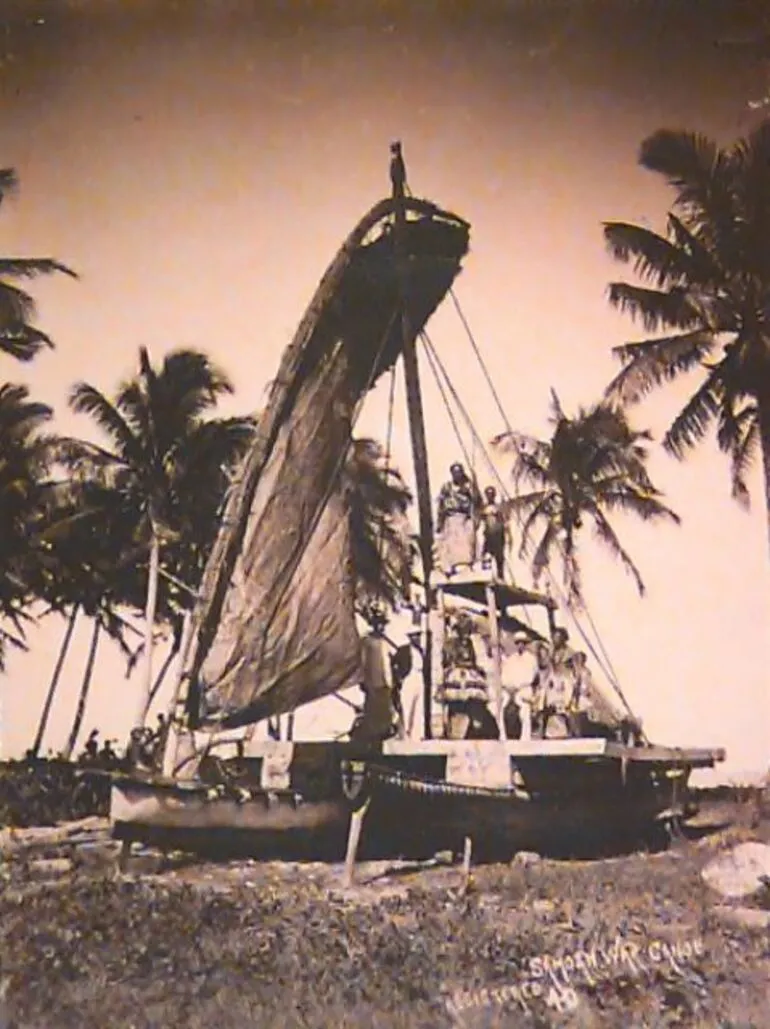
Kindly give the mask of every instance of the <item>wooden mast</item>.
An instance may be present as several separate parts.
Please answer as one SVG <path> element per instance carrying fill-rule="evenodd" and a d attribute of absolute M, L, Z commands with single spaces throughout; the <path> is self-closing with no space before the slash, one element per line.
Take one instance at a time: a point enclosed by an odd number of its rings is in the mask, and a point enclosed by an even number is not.
<path fill-rule="evenodd" d="M 425 604 L 425 622 L 423 646 L 424 735 L 427 740 L 431 737 L 432 663 L 432 649 L 431 612 L 433 600 L 431 583 L 433 567 L 433 539 L 432 496 L 430 488 L 424 418 L 416 346 L 410 329 L 408 305 L 408 289 L 409 281 L 405 253 L 405 232 L 406 222 L 404 196 L 405 174 L 400 141 L 391 145 L 391 178 L 395 223 L 394 242 L 400 295 L 402 343 L 407 404 L 419 514 L 420 545 L 424 582 Z"/>

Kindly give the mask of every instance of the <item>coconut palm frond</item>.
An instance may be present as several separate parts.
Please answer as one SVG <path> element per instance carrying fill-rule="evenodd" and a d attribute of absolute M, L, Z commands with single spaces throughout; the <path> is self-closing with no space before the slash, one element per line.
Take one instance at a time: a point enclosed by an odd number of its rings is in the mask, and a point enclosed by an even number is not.
<path fill-rule="evenodd" d="M 543 573 L 550 564 L 551 553 L 553 548 L 556 544 L 558 531 L 557 526 L 552 522 L 548 522 L 532 556 L 532 560 L 533 582 L 537 585 L 541 578 Z"/>
<path fill-rule="evenodd" d="M 610 401 L 626 404 L 636 403 L 658 386 L 702 365 L 703 360 L 711 353 L 714 347 L 713 333 L 699 329 L 688 333 L 626 344 L 612 348 L 615 355 L 625 365 L 605 389 L 605 397 Z"/>
<path fill-rule="evenodd" d="M 714 235 L 723 238 L 730 232 L 733 212 L 731 162 L 729 153 L 721 150 L 713 141 L 702 134 L 675 130 L 660 130 L 644 140 L 640 149 L 639 162 L 645 168 L 663 175 L 677 192 L 676 206 L 685 212 L 688 221 L 711 230 L 720 230 Z"/>
<path fill-rule="evenodd" d="M 108 436 L 115 449 L 117 459 L 136 468 L 142 467 L 144 456 L 141 446 L 118 408 L 100 391 L 86 382 L 79 382 L 70 390 L 69 403 L 74 412 L 88 415 Z"/>
<path fill-rule="evenodd" d="M 529 555 L 531 534 L 536 525 L 545 527 L 532 559 L 533 575 L 537 581 L 557 553 L 560 558 L 568 602 L 574 606 L 583 604 L 580 562 L 578 555 L 578 541 L 586 516 L 601 520 L 600 538 L 617 555 L 624 556 L 605 513 L 631 514 L 646 521 L 666 520 L 679 524 L 679 516 L 665 504 L 663 495 L 654 485 L 647 470 L 648 444 L 652 439 L 650 431 L 632 426 L 624 408 L 605 399 L 587 408 L 580 408 L 574 416 L 568 415 L 554 392 L 551 405 L 553 431 L 549 440 L 540 442 L 541 452 L 549 454 L 547 467 L 536 466 L 537 488 L 509 501 L 510 512 L 522 515 L 520 557 Z M 521 455 L 517 453 L 515 463 L 521 465 Z"/>
<path fill-rule="evenodd" d="M 601 490 L 597 492 L 597 502 L 609 512 L 620 511 L 633 514 L 644 521 L 661 520 L 667 520 L 677 524 L 681 524 L 681 517 L 671 508 L 662 501 L 659 494 L 648 492 L 642 488 L 637 489 L 630 483 L 626 483 L 622 490 Z"/>
<path fill-rule="evenodd" d="M 676 243 L 646 228 L 623 222 L 605 222 L 604 227 L 604 238 L 607 249 L 611 256 L 624 263 L 631 263 L 636 274 L 659 290 L 683 285 L 691 281 L 693 276 L 700 271 L 691 254 Z"/>
<path fill-rule="evenodd" d="M 729 456 L 733 497 L 745 506 L 749 501 L 745 474 L 763 441 L 754 426 L 755 415 L 738 416 L 748 403 L 755 403 L 757 417 L 770 407 L 765 386 L 770 377 L 767 341 L 767 283 L 770 279 L 770 181 L 766 173 L 770 159 L 770 119 L 765 119 L 747 135 L 724 148 L 696 133 L 661 130 L 643 142 L 640 157 L 641 165 L 665 177 L 675 194 L 667 222 L 667 240 L 683 257 L 680 280 L 660 278 L 656 281 L 673 287 L 658 294 L 623 282 L 610 285 L 610 302 L 639 319 L 648 330 L 682 331 L 681 336 L 627 345 L 614 351 L 625 366 L 608 387 L 607 395 L 625 402 L 634 402 L 655 388 L 701 366 L 703 375 L 696 391 L 669 428 L 663 442 L 669 452 L 680 458 L 707 434 L 712 422 L 716 422 L 718 447 Z M 636 268 L 643 279 L 657 266 L 671 272 L 674 253 L 638 229 L 619 239 L 614 256 L 626 262 L 641 250 L 647 262 Z M 717 345 L 723 345 L 725 356 L 716 363 L 708 361 Z M 762 456 L 770 464 L 770 451 Z"/>
<path fill-rule="evenodd" d="M 399 472 L 386 459 L 386 452 L 380 443 L 370 438 L 353 439 L 342 474 L 348 500 L 353 570 L 357 581 L 357 590 L 361 598 L 378 599 L 391 603 L 402 597 L 408 588 L 414 555 L 406 513 L 412 497 Z"/>
<path fill-rule="evenodd" d="M 663 328 L 675 328 L 685 331 L 700 327 L 700 315 L 698 309 L 694 306 L 687 290 L 677 285 L 666 290 L 651 289 L 622 282 L 611 282 L 608 288 L 608 300 L 612 306 L 640 321 L 646 331 L 658 331 Z"/>
<path fill-rule="evenodd" d="M 17 258 L 5 257 L 0 259 L 0 277 L 21 278 L 32 278 L 59 273 L 65 274 L 74 279 L 79 279 L 78 274 L 68 266 L 53 258 Z M 7 284 L 2 285 L 7 289 Z"/>
<path fill-rule="evenodd" d="M 34 300 L 30 295 L 11 283 L 10 279 L 30 279 L 57 273 L 65 274 L 73 278 L 78 277 L 71 268 L 52 258 L 0 257 L 0 352 L 22 362 L 29 362 L 44 348 L 53 346 L 53 342 L 45 333 L 29 324 L 35 312 Z M 0 169 L 0 205 L 5 198 L 14 194 L 18 188 L 18 178 L 13 168 Z"/>
<path fill-rule="evenodd" d="M 679 459 L 683 459 L 687 451 L 704 439 L 710 427 L 718 416 L 722 399 L 722 390 L 717 376 L 712 373 L 689 400 L 677 416 L 663 438 L 663 446 L 670 453 Z"/>
<path fill-rule="evenodd" d="M 0 353 L 4 353 L 22 363 L 30 363 L 42 349 L 53 349 L 54 345 L 50 337 L 43 332 L 28 325 L 17 322 L 3 324 L 0 318 Z"/>
<path fill-rule="evenodd" d="M 634 579 L 640 596 L 645 596 L 646 589 L 640 573 L 630 556 L 620 542 L 614 530 L 597 506 L 592 512 L 596 534 L 605 546 L 617 557 Z"/>
<path fill-rule="evenodd" d="M 541 492 L 537 494 L 530 494 L 530 501 L 526 504 L 522 504 L 521 509 L 517 514 L 523 519 L 520 526 L 520 540 L 519 557 L 525 557 L 529 551 L 531 534 L 536 524 L 542 520 L 551 521 L 551 512 L 552 496 L 547 492 Z M 513 498 L 512 502 L 515 503 L 518 498 Z M 530 507 L 527 513 L 526 507 Z"/>
<path fill-rule="evenodd" d="M 667 218 L 668 235 L 677 248 L 686 255 L 689 268 L 683 284 L 691 285 L 695 284 L 707 288 L 720 288 L 726 280 L 719 252 L 709 240 L 701 238 L 687 226 L 677 215 L 670 211 Z"/>
<path fill-rule="evenodd" d="M 746 480 L 746 476 L 756 458 L 760 443 L 758 416 L 758 409 L 756 403 L 749 403 L 737 410 L 737 402 L 731 403 L 725 402 L 718 411 L 717 440 L 720 449 L 730 456 L 732 497 L 748 510 L 750 502 L 750 494 Z"/>
<path fill-rule="evenodd" d="M 161 370 L 157 377 L 161 403 L 184 418 L 192 421 L 213 408 L 221 398 L 234 394 L 234 385 L 230 377 L 203 352 L 189 349 L 171 351 L 164 359 Z"/>

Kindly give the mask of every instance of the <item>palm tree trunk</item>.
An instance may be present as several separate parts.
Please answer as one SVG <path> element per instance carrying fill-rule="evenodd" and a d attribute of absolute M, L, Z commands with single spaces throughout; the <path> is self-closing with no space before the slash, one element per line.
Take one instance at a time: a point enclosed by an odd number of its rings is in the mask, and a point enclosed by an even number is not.
<path fill-rule="evenodd" d="M 94 623 L 94 627 L 76 711 L 69 737 L 67 744 L 62 754 L 65 760 L 70 760 L 82 726 L 94 668 L 101 623 L 97 618 Z"/>
<path fill-rule="evenodd" d="M 136 728 L 142 728 L 145 724 L 153 696 L 153 637 L 155 621 L 159 574 L 159 559 L 160 543 L 155 524 L 151 521 L 150 525 L 151 537 L 146 605 L 145 610 L 145 647 L 144 660 L 145 664 L 144 687 L 139 712 L 136 723 Z"/>
<path fill-rule="evenodd" d="M 70 645 L 80 605 L 74 604 L 69 615 L 68 622 L 49 686 L 34 742 L 31 751 L 31 756 L 37 757 L 41 748 L 53 701 L 56 692 L 66 656 Z"/>
<path fill-rule="evenodd" d="M 171 665 L 179 650 L 180 639 L 175 638 L 171 648 L 156 677 L 149 694 L 148 710 L 152 703 L 155 699 L 161 687 Z"/>
<path fill-rule="evenodd" d="M 768 523 L 768 541 L 770 545 L 770 392 L 765 396 L 758 396 L 757 401 L 764 479 L 764 485 L 766 508 L 766 515 Z"/>

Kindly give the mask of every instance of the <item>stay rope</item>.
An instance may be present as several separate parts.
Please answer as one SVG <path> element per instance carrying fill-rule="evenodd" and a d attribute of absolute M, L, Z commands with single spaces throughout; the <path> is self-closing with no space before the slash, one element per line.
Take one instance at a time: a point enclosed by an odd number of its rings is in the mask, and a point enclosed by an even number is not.
<path fill-rule="evenodd" d="M 476 340 L 456 295 L 451 285 L 449 291 L 450 296 L 489 388 L 499 413 L 509 435 L 514 436 L 514 432 Z M 606 664 L 605 672 L 615 688 L 620 693 L 619 679 L 590 612 L 586 608 L 585 613 L 586 619 L 595 637 Z M 550 570 L 546 566 L 546 575 L 563 603 L 563 595 Z M 571 618 L 585 640 L 585 635 L 574 614 L 571 614 Z M 517 512 L 517 521 L 520 529 L 523 521 Z M 563 545 L 559 542 L 560 552 L 564 555 Z M 626 706 L 630 708 L 626 700 L 622 698 Z"/>
<path fill-rule="evenodd" d="M 421 335 L 428 352 L 443 376 L 446 387 L 465 420 L 505 498 L 511 499 L 510 494 L 484 442 L 479 435 L 471 418 L 455 389 L 448 374 L 427 333 L 424 329 Z M 560 601 L 591 654 L 628 711 L 633 717 L 633 710 L 625 697 L 609 660 L 607 659 L 608 668 L 581 625 L 567 604 L 561 590 L 550 571 L 546 569 L 547 577 Z M 488 381 L 490 376 L 473 340 L 479 362 L 482 366 Z M 591 623 L 601 650 L 606 654 L 595 626 Z M 496 392 L 490 382 L 491 387 L 498 405 L 502 409 Z M 446 391 L 441 389 L 442 398 L 446 404 Z M 503 412 L 504 420 L 511 433 L 512 430 Z M 517 513 L 517 522 L 521 528 L 521 518 Z"/>
<path fill-rule="evenodd" d="M 451 383 L 426 332 L 422 331 L 421 336 L 430 367 L 463 456 L 466 463 L 473 467 L 470 463 L 468 452 L 447 395 L 447 388 L 442 381 L 442 373 L 447 382 L 448 389 L 452 388 Z M 528 625 L 533 627 L 529 613 L 525 608 L 524 614 Z M 513 571 L 506 558 L 506 567 L 513 580 Z M 472 429 L 472 439 L 475 447 L 477 441 Z M 497 475 L 496 469 L 492 471 Z"/>
<path fill-rule="evenodd" d="M 452 286 L 450 286 L 449 294 L 486 381 L 507 431 L 511 436 L 515 434 L 494 384 L 476 340 Z M 630 707 L 620 691 L 619 680 L 597 627 L 589 611 L 585 609 L 585 616 L 588 623 L 595 636 L 609 671 L 612 683 L 618 691 L 627 707 Z M 555 589 L 559 589 L 558 584 L 554 581 L 549 569 L 545 571 Z M 582 633 L 578 622 L 573 613 L 572 618 L 574 623 Z M 563 544 L 559 544 L 563 556 Z"/>

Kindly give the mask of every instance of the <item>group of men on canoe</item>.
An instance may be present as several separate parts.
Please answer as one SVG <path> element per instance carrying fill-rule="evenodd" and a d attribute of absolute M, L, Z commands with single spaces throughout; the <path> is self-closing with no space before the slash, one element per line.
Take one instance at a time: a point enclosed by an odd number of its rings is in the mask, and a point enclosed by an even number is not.
<path fill-rule="evenodd" d="M 617 710 L 593 682 L 584 652 L 571 649 L 566 628 L 556 628 L 550 642 L 522 631 L 515 634 L 501 661 L 501 686 L 506 700 L 503 717 L 505 734 L 508 739 L 586 736 L 633 737 L 639 727 Z M 465 567 L 472 570 L 480 553 L 483 565 L 493 565 L 497 579 L 504 580 L 506 550 L 509 544 L 508 513 L 490 485 L 482 495 L 461 464 L 454 463 L 438 497 L 437 523 L 437 557 L 439 566 L 448 576 Z M 435 698 L 444 706 L 444 734 L 451 739 L 498 739 L 501 729 L 490 709 L 490 665 L 492 656 L 472 612 L 461 610 L 446 615 L 441 660 L 442 677 Z M 375 611 L 370 639 L 364 642 L 364 677 L 365 709 L 352 734 L 358 738 L 395 734 L 412 735 L 400 693 L 411 666 L 410 647 L 399 647 L 391 656 L 387 675 L 380 657 L 385 625 L 384 613 Z"/>

